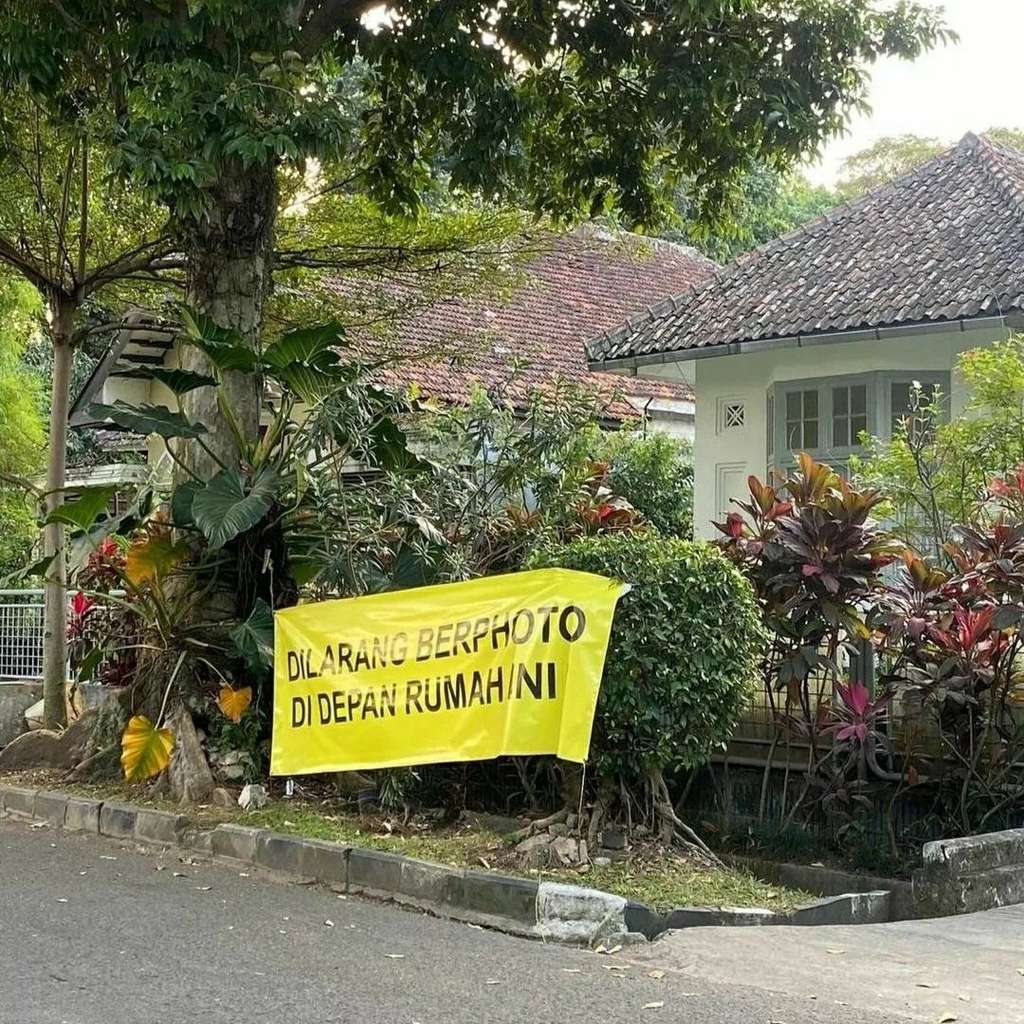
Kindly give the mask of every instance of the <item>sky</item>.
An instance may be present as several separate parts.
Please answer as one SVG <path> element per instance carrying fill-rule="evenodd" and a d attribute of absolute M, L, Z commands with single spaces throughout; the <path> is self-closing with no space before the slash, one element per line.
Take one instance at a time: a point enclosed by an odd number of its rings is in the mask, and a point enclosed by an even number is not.
<path fill-rule="evenodd" d="M 821 163 L 805 168 L 805 174 L 814 182 L 833 185 L 843 158 L 870 146 L 878 137 L 909 133 L 956 141 L 968 131 L 979 133 L 993 126 L 1024 128 L 1024 100 L 1022 96 L 1021 44 L 1024 39 L 1024 0 L 934 0 L 946 8 L 946 21 L 959 35 L 961 40 L 926 54 L 912 62 L 885 58 L 873 67 L 869 99 L 873 112 L 868 117 L 856 116 L 847 134 L 826 145 Z"/>

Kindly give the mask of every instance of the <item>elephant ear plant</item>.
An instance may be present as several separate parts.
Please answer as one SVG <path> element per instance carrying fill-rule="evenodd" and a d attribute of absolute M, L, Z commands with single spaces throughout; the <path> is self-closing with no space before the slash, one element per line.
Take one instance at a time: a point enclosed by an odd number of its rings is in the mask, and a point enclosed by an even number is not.
<path fill-rule="evenodd" d="M 173 367 L 138 367 L 171 395 L 170 405 L 116 403 L 93 406 L 91 415 L 115 428 L 161 439 L 175 465 L 174 482 L 160 505 L 147 490 L 125 517 L 106 515 L 110 492 L 97 488 L 52 513 L 74 529 L 78 543 L 95 547 L 114 534 L 129 540 L 116 588 L 126 596 L 105 595 L 103 600 L 129 602 L 140 627 L 134 642 L 135 674 L 99 715 L 85 715 L 74 727 L 84 732 L 85 765 L 110 764 L 120 745 L 126 775 L 133 781 L 162 771 L 176 746 L 169 779 L 177 799 L 198 799 L 212 787 L 212 778 L 196 737 L 191 713 L 207 714 L 207 735 L 239 726 L 263 742 L 266 729 L 247 724 L 252 716 L 265 720 L 271 705 L 272 610 L 296 602 L 300 583 L 316 582 L 332 537 L 350 532 L 344 468 L 357 467 L 364 476 L 399 473 L 415 476 L 432 468 L 411 452 L 398 420 L 414 410 L 411 401 L 366 382 L 369 367 L 346 355 L 342 327 L 333 323 L 287 331 L 255 352 L 233 333 L 185 309 L 180 343 L 202 350 L 211 369 L 210 375 Z M 211 389 L 228 424 L 236 418 L 222 379 L 238 370 L 250 375 L 264 398 L 261 435 L 251 444 L 236 430 L 234 456 L 217 455 L 206 442 L 207 427 L 186 415 L 181 398 L 196 389 Z M 388 524 L 390 546 L 428 525 L 392 516 Z M 196 445 L 217 466 L 213 477 L 203 480 L 193 469 L 186 445 Z M 382 587 L 393 567 L 385 554 L 375 565 Z M 376 512 L 363 500 L 353 505 L 372 520 Z M 249 688 L 252 703 L 235 695 Z"/>

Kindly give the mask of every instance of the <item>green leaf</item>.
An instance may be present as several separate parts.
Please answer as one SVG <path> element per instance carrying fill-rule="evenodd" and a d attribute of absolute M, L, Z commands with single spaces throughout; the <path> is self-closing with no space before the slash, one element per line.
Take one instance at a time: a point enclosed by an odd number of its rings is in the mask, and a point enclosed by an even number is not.
<path fill-rule="evenodd" d="M 214 366 L 223 371 L 231 371 L 254 372 L 257 366 L 257 355 L 246 343 L 238 332 L 220 326 L 210 317 L 182 309 L 181 314 L 186 333 L 183 340 L 203 351 Z"/>
<path fill-rule="evenodd" d="M 180 529 L 195 526 L 192 509 L 193 502 L 197 492 L 203 488 L 204 484 L 190 479 L 176 486 L 171 497 L 170 508 L 172 524 Z"/>
<path fill-rule="evenodd" d="M 192 514 L 196 525 L 214 549 L 221 547 L 229 541 L 256 526 L 271 508 L 279 485 L 279 478 L 271 471 L 263 471 L 250 483 L 234 470 L 222 470 L 207 484 L 195 494 L 192 504 Z"/>
<path fill-rule="evenodd" d="M 0 579 L 0 587 L 10 587 L 27 579 L 31 579 L 37 576 L 45 576 L 55 557 L 51 555 L 43 557 L 28 565 L 15 570 Z"/>
<path fill-rule="evenodd" d="M 319 326 L 300 329 L 285 333 L 265 351 L 263 359 L 269 373 L 295 393 L 304 402 L 313 405 L 350 380 L 352 371 L 340 365 L 336 349 L 344 344 L 344 331 L 340 324 L 334 322 Z"/>
<path fill-rule="evenodd" d="M 90 414 L 98 420 L 108 420 L 128 431 L 146 436 L 156 433 L 164 439 L 181 438 L 196 438 L 207 433 L 206 427 L 201 424 L 190 422 L 183 414 L 175 412 L 165 407 L 146 404 L 135 406 L 119 401 L 113 405 L 94 404 L 90 409 Z"/>
<path fill-rule="evenodd" d="M 147 375 L 164 384 L 177 396 L 181 396 L 191 391 L 202 387 L 217 386 L 217 380 L 210 376 L 179 368 L 145 367 L 145 371 Z"/>
<path fill-rule="evenodd" d="M 76 528 L 83 531 L 88 530 L 108 508 L 111 500 L 118 489 L 118 484 L 82 489 L 79 496 L 60 505 L 46 517 L 45 523 L 59 522 Z"/>
<path fill-rule="evenodd" d="M 263 672 L 271 668 L 273 657 L 274 627 L 272 611 L 265 601 L 258 598 L 247 619 L 230 633 L 230 638 L 250 669 L 255 672 Z"/>

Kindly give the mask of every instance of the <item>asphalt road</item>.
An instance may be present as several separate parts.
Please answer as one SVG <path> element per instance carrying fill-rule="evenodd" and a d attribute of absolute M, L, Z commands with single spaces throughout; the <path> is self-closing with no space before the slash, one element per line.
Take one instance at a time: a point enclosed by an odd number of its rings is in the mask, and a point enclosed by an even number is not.
<path fill-rule="evenodd" d="M 185 864 L 180 853 L 142 854 L 113 842 L 0 820 L 0 1024 L 175 1024 L 273 1021 L 282 1024 L 584 1024 L 627 1022 L 714 1024 L 892 1024 L 909 1019 L 899 1013 L 860 1010 L 806 991 L 780 995 L 764 988 L 766 979 L 755 955 L 745 966 L 751 985 L 707 980 L 691 956 L 678 971 L 670 958 L 658 959 L 658 945 L 610 956 L 522 940 L 356 898 L 340 899 L 328 890 L 244 875 L 220 864 Z M 774 929 L 759 930 L 767 943 Z"/>

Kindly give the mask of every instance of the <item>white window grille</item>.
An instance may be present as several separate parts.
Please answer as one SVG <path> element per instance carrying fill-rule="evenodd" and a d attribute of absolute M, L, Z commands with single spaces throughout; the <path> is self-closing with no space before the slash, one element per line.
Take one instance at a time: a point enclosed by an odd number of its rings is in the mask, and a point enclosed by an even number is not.
<path fill-rule="evenodd" d="M 42 590 L 0 590 L 0 680 L 29 680 L 41 678 L 43 665 L 43 629 L 44 615 L 43 594 Z"/>

